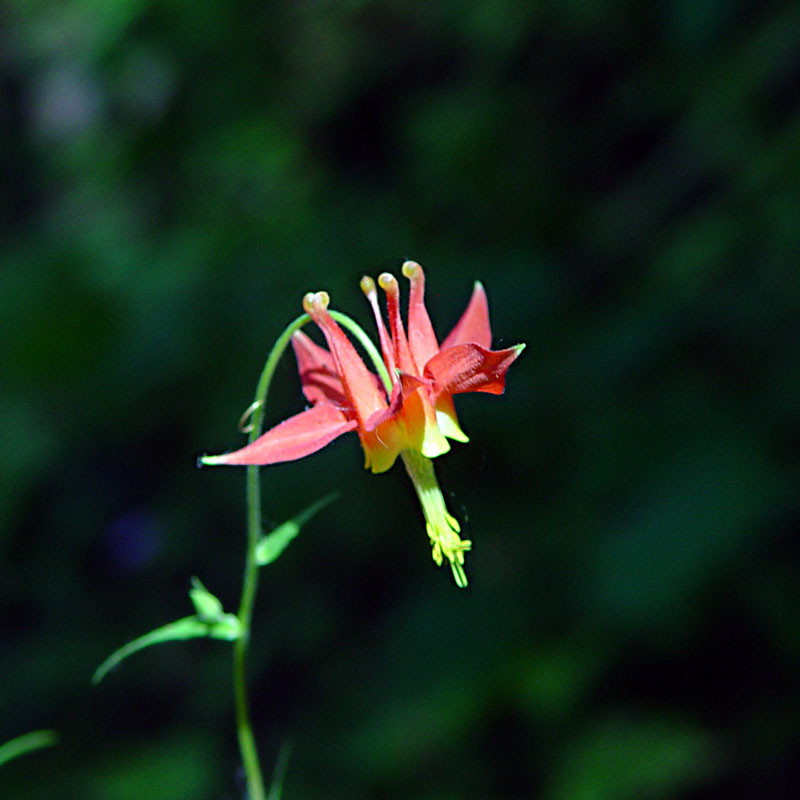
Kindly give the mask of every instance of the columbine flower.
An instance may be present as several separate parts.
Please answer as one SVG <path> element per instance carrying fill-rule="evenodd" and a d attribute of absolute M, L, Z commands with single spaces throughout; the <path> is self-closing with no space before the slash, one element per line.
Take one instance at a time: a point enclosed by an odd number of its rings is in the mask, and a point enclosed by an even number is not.
<path fill-rule="evenodd" d="M 368 370 L 353 345 L 327 310 L 329 299 L 326 292 L 308 293 L 303 300 L 303 308 L 324 334 L 327 350 L 299 331 L 292 338 L 304 394 L 312 406 L 272 428 L 249 445 L 233 453 L 202 458 L 204 464 L 265 465 L 297 459 L 317 451 L 345 432 L 357 431 L 365 454 L 365 466 L 377 473 L 386 471 L 400 454 L 422 505 L 434 560 L 439 566 L 447 557 L 457 584 L 462 587 L 468 583 L 463 569 L 464 555 L 472 543 L 459 537 L 460 525 L 447 511 L 430 459 L 449 451 L 448 438 L 464 442 L 469 441 L 459 426 L 452 398 L 453 394 L 476 391 L 497 394 L 503 393 L 506 372 L 525 345 L 494 351 L 490 350 L 491 338 L 486 293 L 477 281 L 467 309 L 440 347 L 424 305 L 424 274 L 418 263 L 407 261 L 401 271 L 410 281 L 407 336 L 399 308 L 399 288 L 395 277 L 384 272 L 377 281 L 386 294 L 389 331 L 384 324 L 373 279 L 364 276 L 360 284 L 373 310 L 379 335 L 383 359 L 391 379 L 391 393 L 385 390 L 379 378 Z"/>

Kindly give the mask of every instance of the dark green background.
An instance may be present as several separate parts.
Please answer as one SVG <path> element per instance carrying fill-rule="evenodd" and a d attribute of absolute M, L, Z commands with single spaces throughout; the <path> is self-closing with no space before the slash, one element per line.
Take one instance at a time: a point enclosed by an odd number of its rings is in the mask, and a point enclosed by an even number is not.
<path fill-rule="evenodd" d="M 0 275 L 0 608 L 0 741 L 42 726 L 60 731 L 61 743 L 0 770 L 2 797 L 82 800 L 239 798 L 228 645 L 203 640 L 141 652 L 93 689 L 88 678 L 107 653 L 138 634 L 188 613 L 188 578 L 196 574 L 232 608 L 236 606 L 244 543 L 243 472 L 196 469 L 193 458 L 239 445 L 236 420 L 249 403 L 266 352 L 309 290 L 329 290 L 335 307 L 370 325 L 357 280 L 414 258 L 427 267 L 431 315 L 442 336 L 457 319 L 475 278 L 488 286 L 496 345 L 528 344 L 503 397 L 461 397 L 459 416 L 472 441 L 437 461 L 449 504 L 475 545 L 465 593 L 432 564 L 418 506 L 400 466 L 382 477 L 365 473 L 355 436 L 346 437 L 312 458 L 264 471 L 266 522 L 275 524 L 333 488 L 343 494 L 263 575 L 251 657 L 255 725 L 268 772 L 284 739 L 292 746 L 285 798 L 618 800 L 799 797 L 800 771 L 792 755 L 800 711 L 799 464 L 800 412 L 800 4 L 727 0 L 657 2 L 207 2 L 175 0 L 10 0 L 0 23 L 2 271 Z M 289 357 L 278 371 L 267 420 L 274 422 L 304 406 Z"/>

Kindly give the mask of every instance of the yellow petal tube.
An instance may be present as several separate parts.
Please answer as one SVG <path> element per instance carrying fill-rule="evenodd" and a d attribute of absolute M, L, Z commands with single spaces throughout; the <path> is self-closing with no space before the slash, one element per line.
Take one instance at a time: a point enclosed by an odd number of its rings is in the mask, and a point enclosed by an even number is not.
<path fill-rule="evenodd" d="M 456 519 L 448 513 L 442 493 L 435 475 L 432 461 L 417 451 L 408 449 L 401 453 L 404 464 L 420 501 L 426 522 L 426 527 L 432 547 L 432 556 L 437 565 L 442 565 L 444 556 L 448 559 L 456 584 L 461 588 L 467 587 L 467 579 L 463 568 L 465 552 L 471 549 L 472 543 L 468 540 L 462 540 L 459 535 L 460 527 Z"/>

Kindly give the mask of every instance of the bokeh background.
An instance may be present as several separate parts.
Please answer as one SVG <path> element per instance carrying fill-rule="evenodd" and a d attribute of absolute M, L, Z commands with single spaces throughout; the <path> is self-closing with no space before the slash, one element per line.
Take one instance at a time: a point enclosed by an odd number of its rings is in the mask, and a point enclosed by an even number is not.
<path fill-rule="evenodd" d="M 186 593 L 193 574 L 235 609 L 244 548 L 243 472 L 194 469 L 195 456 L 240 445 L 236 422 L 250 401 L 266 352 L 309 290 L 329 290 L 334 306 L 371 325 L 357 281 L 415 257 L 427 267 L 431 315 L 442 336 L 459 316 L 476 278 L 488 286 L 496 345 L 528 343 L 502 397 L 464 396 L 458 410 L 472 441 L 437 462 L 450 506 L 474 541 L 466 592 L 432 564 L 418 506 L 401 466 L 380 477 L 364 472 L 356 438 L 347 436 L 312 458 L 264 471 L 265 522 L 275 525 L 331 489 L 343 493 L 262 576 L 251 661 L 255 724 L 267 773 L 284 741 L 292 742 L 284 798 L 629 800 L 799 797 L 800 639 L 800 501 L 800 4 L 735 0 L 507 2 L 274 2 L 154 0 L 8 0 L 0 16 L 1 145 L 0 398 L 0 742 L 35 728 L 55 728 L 61 744 L 9 763 L 0 774 L 2 797 L 107 800 L 239 798 L 241 787 L 231 705 L 229 647 L 216 641 L 163 645 L 135 656 L 93 689 L 92 670 L 121 643 L 191 611 Z M 304 404 L 289 357 L 278 371 L 267 419 L 274 423 Z"/>

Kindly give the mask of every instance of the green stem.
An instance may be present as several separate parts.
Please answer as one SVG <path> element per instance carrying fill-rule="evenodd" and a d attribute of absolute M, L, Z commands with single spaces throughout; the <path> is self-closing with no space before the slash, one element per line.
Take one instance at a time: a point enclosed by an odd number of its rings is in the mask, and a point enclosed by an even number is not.
<path fill-rule="evenodd" d="M 248 466 L 246 491 L 247 503 L 247 548 L 242 592 L 238 615 L 241 626 L 241 636 L 234 642 L 234 696 L 239 744 L 247 781 L 249 800 L 267 800 L 250 718 L 246 677 L 246 661 L 250 635 L 253 608 L 258 582 L 258 565 L 256 557 L 256 549 L 261 536 L 260 466 Z M 290 324 L 276 342 L 269 355 L 257 386 L 249 438 L 252 443 L 261 433 L 267 394 L 274 370 L 293 333 L 301 328 L 310 318 L 304 313 Z"/>
<path fill-rule="evenodd" d="M 234 697 L 239 745 L 247 782 L 248 800 L 267 800 L 250 718 L 246 676 L 246 664 L 254 603 L 258 585 L 257 546 L 262 536 L 261 519 L 260 466 L 248 466 L 246 487 L 247 509 L 247 547 L 242 592 L 238 615 L 241 627 L 241 635 L 234 643 Z M 302 314 L 287 327 L 275 343 L 268 357 L 257 386 L 249 427 L 249 443 L 255 441 L 261 434 L 268 390 L 278 361 L 291 340 L 292 335 L 311 319 L 307 314 Z M 388 392 L 391 392 L 391 380 L 378 350 L 360 326 L 341 312 L 331 311 L 331 316 L 350 331 L 358 340 L 375 366 Z"/>

